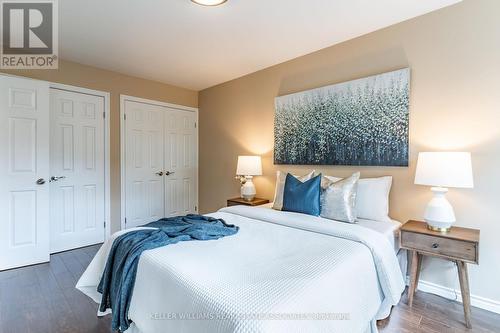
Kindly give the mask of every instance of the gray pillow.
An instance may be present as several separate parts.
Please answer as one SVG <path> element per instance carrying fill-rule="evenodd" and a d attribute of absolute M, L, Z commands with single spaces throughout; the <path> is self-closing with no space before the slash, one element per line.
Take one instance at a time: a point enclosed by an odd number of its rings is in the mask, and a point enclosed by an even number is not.
<path fill-rule="evenodd" d="M 336 182 L 332 182 L 326 186 L 321 195 L 321 217 L 338 221 L 353 223 L 357 222 L 357 216 L 355 207 L 356 201 L 357 184 L 360 176 L 359 171 L 348 178 Z"/>

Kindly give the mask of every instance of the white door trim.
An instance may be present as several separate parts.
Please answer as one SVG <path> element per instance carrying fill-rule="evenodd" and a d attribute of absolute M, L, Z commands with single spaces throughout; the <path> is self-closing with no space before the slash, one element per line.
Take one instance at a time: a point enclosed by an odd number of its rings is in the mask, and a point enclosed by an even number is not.
<path fill-rule="evenodd" d="M 104 134 L 105 144 L 104 142 L 105 162 L 104 174 L 105 184 L 105 239 L 109 239 L 111 232 L 111 216 L 110 201 L 111 203 L 110 184 L 110 93 L 102 91 L 95 90 L 69 85 L 52 82 L 50 82 L 50 88 L 67 91 L 102 97 L 104 98 L 104 128 L 105 132 Z"/>
<path fill-rule="evenodd" d="M 198 131 L 199 133 L 198 124 L 198 108 L 191 107 L 142 98 L 121 94 L 120 97 L 120 159 L 121 177 L 120 181 L 121 193 L 121 214 L 120 218 L 121 224 L 121 230 L 125 229 L 125 223 L 126 207 L 125 202 L 126 195 L 125 186 L 126 182 L 125 165 L 126 161 L 125 156 L 125 102 L 129 101 L 161 106 L 195 113 L 196 130 L 195 135 L 195 148 L 196 166 L 198 167 L 199 158 L 198 153 Z M 199 185 L 198 172 L 196 174 L 196 186 L 195 190 L 196 202 L 196 206 L 199 207 L 198 198 L 198 189 Z"/>

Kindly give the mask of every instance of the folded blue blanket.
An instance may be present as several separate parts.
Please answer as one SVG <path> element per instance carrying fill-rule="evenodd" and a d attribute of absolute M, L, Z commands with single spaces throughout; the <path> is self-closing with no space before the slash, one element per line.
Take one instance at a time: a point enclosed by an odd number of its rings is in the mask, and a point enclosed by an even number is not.
<path fill-rule="evenodd" d="M 176 243 L 181 241 L 200 240 L 212 240 L 238 233 L 239 227 L 226 224 L 223 220 L 199 215 L 190 214 L 188 215 L 162 219 L 145 225 L 156 229 L 147 229 L 131 231 L 120 236 L 115 239 L 109 254 L 103 275 L 97 289 L 102 295 L 100 309 L 101 313 L 112 308 L 112 330 L 125 331 L 129 326 L 131 322 L 128 318 L 128 312 L 136 276 L 138 263 L 142 252 L 148 250 Z"/>

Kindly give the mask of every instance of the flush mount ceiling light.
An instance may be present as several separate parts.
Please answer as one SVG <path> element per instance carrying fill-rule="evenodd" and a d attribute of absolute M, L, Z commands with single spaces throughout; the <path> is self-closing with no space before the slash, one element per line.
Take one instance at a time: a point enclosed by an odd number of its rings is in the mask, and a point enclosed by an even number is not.
<path fill-rule="evenodd" d="M 209 6 L 217 6 L 222 4 L 226 2 L 228 0 L 190 0 L 193 2 L 200 5 Z"/>

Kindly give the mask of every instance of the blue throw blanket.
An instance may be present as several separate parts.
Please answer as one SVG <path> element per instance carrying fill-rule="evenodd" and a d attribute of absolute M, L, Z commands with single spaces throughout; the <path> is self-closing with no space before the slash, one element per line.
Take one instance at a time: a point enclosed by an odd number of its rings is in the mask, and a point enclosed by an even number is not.
<path fill-rule="evenodd" d="M 152 227 L 158 229 L 148 229 L 132 231 L 124 234 L 115 239 L 109 254 L 103 275 L 97 289 L 103 295 L 99 311 L 103 312 L 112 308 L 112 329 L 122 331 L 127 330 L 131 322 L 128 318 L 128 312 L 134 286 L 139 259 L 142 252 L 148 250 L 176 243 L 181 241 L 200 240 L 210 240 L 232 235 L 238 232 L 239 227 L 226 224 L 223 220 L 199 215 L 189 215 L 162 219 L 145 225 L 145 227 Z"/>

